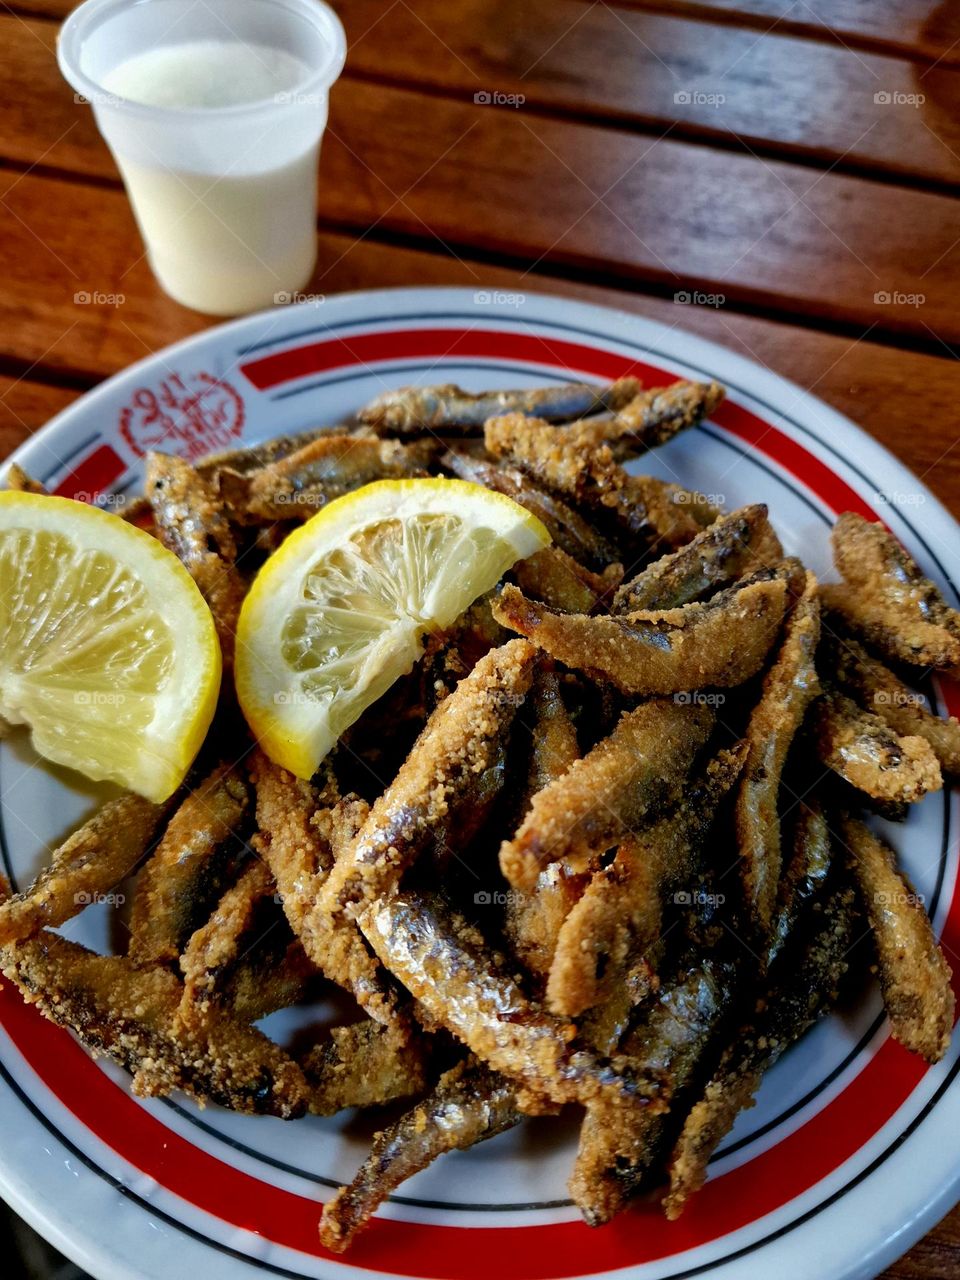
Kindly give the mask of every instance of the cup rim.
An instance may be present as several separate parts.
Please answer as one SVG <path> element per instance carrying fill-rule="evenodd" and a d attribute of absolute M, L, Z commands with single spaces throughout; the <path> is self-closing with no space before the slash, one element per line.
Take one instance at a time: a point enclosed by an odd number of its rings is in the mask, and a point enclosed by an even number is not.
<path fill-rule="evenodd" d="M 63 22 L 57 36 L 57 59 L 61 73 L 75 91 L 93 105 L 107 105 L 130 115 L 182 124 L 187 121 L 200 119 L 221 120 L 235 119 L 280 110 L 314 94 L 326 93 L 339 76 L 345 62 L 347 47 L 345 31 L 337 14 L 324 0 L 253 0 L 256 4 L 297 13 L 317 28 L 326 39 L 329 52 L 325 60 L 302 80 L 281 94 L 232 105 L 182 108 L 141 103 L 109 91 L 81 69 L 80 60 L 83 40 L 95 27 L 118 12 L 151 4 L 155 0 L 84 0 Z"/>

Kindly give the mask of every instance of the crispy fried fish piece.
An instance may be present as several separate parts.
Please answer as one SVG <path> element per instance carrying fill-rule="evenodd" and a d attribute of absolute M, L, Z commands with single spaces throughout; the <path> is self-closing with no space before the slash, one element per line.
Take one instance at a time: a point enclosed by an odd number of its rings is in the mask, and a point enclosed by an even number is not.
<path fill-rule="evenodd" d="M 287 1008 L 297 1003 L 304 997 L 311 979 L 318 971 L 307 956 L 299 940 L 294 939 L 278 954 L 268 951 L 268 959 L 262 959 L 261 948 L 255 948 L 243 956 L 217 991 L 215 1001 L 242 1022 L 255 1022 L 280 1009 Z M 182 1001 L 180 1014 L 182 1020 L 184 1007 Z"/>
<path fill-rule="evenodd" d="M 206 476 L 215 476 L 220 470 L 227 469 L 244 474 L 264 467 L 306 446 L 320 436 L 336 429 L 332 427 L 316 427 L 297 433 L 274 436 L 257 444 L 240 448 L 220 451 L 207 455 L 197 463 L 196 469 Z"/>
<path fill-rule="evenodd" d="M 664 444 L 681 432 L 696 425 L 711 414 L 724 397 L 725 391 L 717 382 L 703 383 L 681 380 L 669 386 L 649 388 L 639 392 L 614 413 L 571 423 L 567 429 L 571 434 L 571 443 L 578 448 L 593 448 L 599 445 L 609 445 L 615 458 L 620 460 Z"/>
<path fill-rule="evenodd" d="M 350 851 L 339 861 L 323 890 L 319 910 L 335 916 L 348 904 L 374 900 L 397 886 L 403 873 L 426 848 L 448 843 L 461 848 L 482 823 L 503 782 L 506 739 L 515 714 L 527 695 L 533 678 L 536 650 L 525 641 L 513 640 L 487 654 L 433 714 L 393 782 L 377 800 Z"/>
<path fill-rule="evenodd" d="M 807 573 L 803 591 L 790 613 L 781 647 L 764 679 L 760 699 L 752 712 L 746 733 L 750 748 L 735 807 L 735 825 L 740 857 L 740 873 L 750 920 L 762 937 L 768 934 L 773 916 L 781 867 L 781 841 L 778 805 L 781 777 L 787 754 L 810 704 L 820 690 L 815 661 L 820 632 L 820 609 L 815 575 Z"/>
<path fill-rule="evenodd" d="M 98 896 L 110 893 L 135 866 L 149 845 L 168 806 L 156 805 L 132 793 L 125 793 L 105 804 L 53 853 L 51 861 L 28 888 L 0 904 L 0 945 L 31 936 L 43 927 L 60 925 L 77 914 Z"/>
<path fill-rule="evenodd" d="M 512 1127 L 520 1120 L 515 1084 L 480 1064 L 467 1060 L 445 1073 L 429 1096 L 387 1128 L 377 1133 L 369 1156 L 348 1186 L 342 1187 L 324 1207 L 320 1227 L 321 1242 L 336 1253 L 343 1252 L 393 1189 L 447 1151 L 467 1149 Z"/>
<path fill-rule="evenodd" d="M 799 917 L 813 897 L 820 892 L 832 865 L 833 851 L 826 816 L 819 800 L 814 794 L 803 801 L 794 827 L 791 857 L 780 879 L 777 897 L 777 905 L 773 917 L 766 954 L 766 967 L 770 966 L 783 949 L 792 935 Z"/>
<path fill-rule="evenodd" d="M 159 844 L 137 877 L 132 907 L 129 957 L 137 965 L 175 964 L 195 924 L 196 911 L 209 886 L 211 869 L 248 810 L 250 797 L 246 783 L 228 765 L 221 763 L 184 799 L 170 821 Z"/>
<path fill-rule="evenodd" d="M 542 868 L 530 892 L 515 891 L 508 896 L 504 922 L 505 933 L 518 957 L 530 972 L 545 977 L 549 970 L 562 924 L 586 883 L 586 877 L 570 872 L 563 862 L 556 862 Z M 526 814 L 535 795 L 566 772 L 580 754 L 575 727 L 563 701 L 557 675 L 548 669 L 537 672 L 528 702 L 532 716 L 530 765 L 520 812 Z"/>
<path fill-rule="evenodd" d="M 598 1096 L 610 1097 L 610 1106 L 657 1106 L 657 1082 L 618 1074 L 575 1040 L 575 1028 L 542 1011 L 525 996 L 509 972 L 509 961 L 489 948 L 478 930 L 433 893 L 401 892 L 371 904 L 359 916 L 360 927 L 382 961 L 422 1005 L 430 1017 L 460 1039 L 477 1056 L 536 1095 L 558 1104 L 574 1101 L 585 1103 Z"/>
<path fill-rule="evenodd" d="M 671 887 L 687 883 L 694 873 L 701 848 L 715 821 L 719 805 L 739 777 L 747 755 L 747 742 L 719 752 L 671 812 L 625 840 L 610 865 L 597 870 L 579 900 L 568 915 L 559 934 L 547 990 L 548 1007 L 559 1016 L 575 1017 L 604 1000 L 628 980 L 629 971 L 659 936 L 663 894 Z"/>
<path fill-rule="evenodd" d="M 564 860 L 574 871 L 585 869 L 593 856 L 614 846 L 652 812 L 678 802 L 697 753 L 705 744 L 715 724 L 714 711 L 702 704 L 679 704 L 671 700 L 653 700 L 623 714 L 613 733 L 534 797 L 531 808 L 513 839 L 500 846 L 500 868 L 511 885 L 524 891 L 533 887 L 540 869 L 549 862 Z"/>
<path fill-rule="evenodd" d="M 237 621 L 247 586 L 236 566 L 237 548 L 235 539 L 215 484 L 182 459 L 172 455 L 149 453 L 146 464 L 145 491 L 150 500 L 156 533 L 165 546 L 176 554 L 190 573 L 208 604 L 214 619 L 226 671 L 232 667 Z"/>
<path fill-rule="evenodd" d="M 807 1031 L 833 1001 L 848 966 L 847 956 L 858 917 L 853 891 L 843 884 L 828 892 L 820 910 L 809 912 L 810 926 L 798 937 L 796 945 L 784 953 L 753 1021 L 737 1030 L 699 1099 L 688 1114 L 672 1154 L 669 1191 L 663 1203 L 668 1219 L 678 1218 L 688 1198 L 704 1184 L 709 1159 L 742 1110 L 750 1106 L 765 1070 Z"/>
<path fill-rule="evenodd" d="M 426 1036 L 413 1036 L 401 1048 L 389 1029 L 370 1019 L 361 1022 L 333 1028 L 329 1040 L 312 1048 L 301 1062 L 312 1089 L 310 1109 L 313 1114 L 332 1115 L 348 1107 L 368 1107 L 415 1095 L 426 1087 L 429 1050 Z"/>
<path fill-rule="evenodd" d="M 243 523 L 308 518 L 328 502 L 374 480 L 423 476 L 437 452 L 430 442 L 411 444 L 327 432 L 296 451 L 246 475 L 221 471 L 220 485 L 233 516 Z"/>
<path fill-rule="evenodd" d="M 254 842 L 274 875 L 287 919 L 311 961 L 330 979 L 351 992 L 370 1016 L 402 1033 L 406 1023 L 387 975 L 368 949 L 351 921 L 318 906 L 335 864 L 336 825 L 343 817 L 335 783 L 329 775 L 321 788 L 294 777 L 258 751 L 251 756 L 250 769 L 256 790 L 257 835 Z"/>
<path fill-rule="evenodd" d="M 932 1063 L 940 1060 L 948 1048 L 955 1015 L 955 998 L 950 983 L 952 971 L 934 937 L 923 903 L 903 874 L 898 871 L 893 851 L 860 822 L 846 816 L 840 820 L 840 831 L 850 855 L 850 861 L 873 934 L 879 965 L 880 984 L 893 1036 L 900 1043 Z"/>
<path fill-rule="evenodd" d="M 6 481 L 6 488 L 10 491 L 29 493 L 39 495 L 46 495 L 50 492 L 43 484 L 32 477 L 18 464 L 12 462 L 7 470 Z"/>
<path fill-rule="evenodd" d="M 560 612 L 587 614 L 591 612 L 616 589 L 623 575 L 623 567 L 619 564 L 609 565 L 603 574 L 594 574 L 557 547 L 550 546 L 517 563 L 512 572 L 517 584 L 522 592 Z"/>
<path fill-rule="evenodd" d="M 634 578 L 620 587 L 614 596 L 612 612 L 625 615 L 638 610 L 671 609 L 700 601 L 756 571 L 777 564 L 783 557 L 781 545 L 769 522 L 766 504 L 754 504 L 720 517 L 679 550 L 668 554 L 645 568 Z"/>
<path fill-rule="evenodd" d="M 617 560 L 620 553 L 617 545 L 601 534 L 573 508 L 535 483 L 519 469 L 501 464 L 495 465 L 474 456 L 453 450 L 444 455 L 441 461 L 445 468 L 460 478 L 479 484 L 512 498 L 542 521 L 556 546 L 576 560 L 594 569 L 601 569 Z"/>
<path fill-rule="evenodd" d="M 655 1070 L 670 1088 L 672 1102 L 670 1113 L 635 1112 L 633 1125 L 615 1124 L 600 1100 L 589 1106 L 584 1117 L 576 1161 L 569 1184 L 571 1195 L 590 1227 L 609 1222 L 637 1190 L 660 1157 L 676 1126 L 677 1102 L 689 1089 L 726 1016 L 734 992 L 736 975 L 732 964 L 709 957 L 701 963 L 682 971 L 663 986 L 656 1000 L 630 1032 L 623 1045 L 623 1054 L 643 1068 Z"/>
<path fill-rule="evenodd" d="M 822 648 L 831 679 L 866 710 L 880 716 L 894 732 L 901 736 L 919 736 L 929 742 L 940 763 L 942 772 L 954 777 L 960 777 L 960 723 L 956 718 L 942 719 L 928 710 L 918 695 L 912 691 L 889 669 L 873 657 L 853 637 L 833 633 L 823 636 Z"/>
<path fill-rule="evenodd" d="M 253 922 L 257 907 L 268 897 L 277 893 L 276 884 L 268 865 L 256 859 L 242 873 L 236 883 L 227 888 L 208 921 L 194 932 L 180 956 L 179 965 L 184 983 L 184 992 L 181 1015 L 186 1022 L 206 1009 L 219 992 L 224 973 L 238 962 L 244 941 Z"/>
<path fill-rule="evenodd" d="M 640 391 L 639 383 L 633 378 L 624 378 L 606 386 L 583 383 L 573 383 L 544 388 L 470 393 L 453 384 L 424 387 L 405 387 L 389 391 L 377 397 L 359 411 L 358 418 L 382 434 L 414 434 L 429 432 L 474 434 L 479 432 L 489 417 L 506 412 L 537 416 L 549 421 L 567 421 L 606 409 L 617 409 L 631 401 Z"/>
<path fill-rule="evenodd" d="M 2 971 L 49 1020 L 73 1029 L 94 1053 L 105 1053 L 134 1074 L 133 1091 L 142 1096 L 162 1096 L 180 1088 L 201 1103 L 209 1101 L 249 1114 L 266 1114 L 288 1119 L 304 1115 L 310 1093 L 298 1064 L 259 1031 L 219 1011 L 210 1012 L 199 1027 L 183 1030 L 177 1017 L 183 989 L 174 974 L 162 968 L 137 969 L 125 957 L 101 956 L 46 930 L 35 938 L 6 948 L 2 954 Z"/>
<path fill-rule="evenodd" d="M 618 466 L 610 447 L 580 448 L 566 427 L 554 427 L 539 419 L 510 414 L 488 420 L 484 428 L 486 448 L 496 458 L 509 460 L 541 484 L 590 511 L 593 517 L 613 526 L 635 554 L 660 544 L 668 548 L 684 545 L 720 514 L 704 496 L 653 477 L 631 475 Z"/>
<path fill-rule="evenodd" d="M 776 638 L 784 616 L 788 592 L 787 581 L 779 569 L 767 569 L 722 592 L 706 603 L 659 611 L 640 611 L 618 616 L 561 614 L 525 597 L 518 588 L 507 583 L 492 607 L 497 620 L 528 638 L 550 656 L 597 679 L 611 682 L 625 694 L 671 694 L 709 686 L 733 687 L 757 674 Z"/>
<path fill-rule="evenodd" d="M 811 715 L 811 729 L 820 761 L 852 785 L 878 800 L 915 802 L 928 792 L 941 789 L 943 784 L 940 766 L 933 749 L 924 737 L 914 736 L 901 737 L 879 716 L 864 710 L 837 690 L 828 690 L 814 705 Z"/>
<path fill-rule="evenodd" d="M 929 667 L 955 674 L 960 673 L 960 613 L 948 606 L 939 589 L 922 572 L 897 539 L 878 524 L 849 511 L 838 518 L 832 533 L 834 559 L 846 585 L 824 587 L 824 603 L 839 614 L 847 627 L 888 660 Z"/>

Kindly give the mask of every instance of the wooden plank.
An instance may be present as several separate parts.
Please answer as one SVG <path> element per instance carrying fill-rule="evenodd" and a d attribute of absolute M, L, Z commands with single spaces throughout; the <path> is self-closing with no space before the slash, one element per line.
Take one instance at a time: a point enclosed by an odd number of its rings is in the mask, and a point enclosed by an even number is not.
<path fill-rule="evenodd" d="M 651 10 L 664 10 L 712 21 L 728 21 L 766 32 L 773 27 L 778 31 L 798 34 L 813 39 L 838 41 L 855 48 L 888 50 L 927 60 L 941 61 L 948 65 L 960 65 L 960 13 L 957 6 L 943 0 L 802 0 L 802 4 L 794 0 L 623 0 L 628 4 Z"/>
<path fill-rule="evenodd" d="M 30 376 L 19 378 L 0 375 L 0 461 L 76 397 L 77 391 L 33 380 Z"/>
<path fill-rule="evenodd" d="M 956 361 L 818 333 L 729 313 L 727 309 L 675 303 L 618 290 L 606 290 L 377 243 L 371 239 L 325 234 L 320 237 L 320 265 L 309 291 L 326 293 L 395 285 L 461 284 L 470 287 L 554 292 L 606 302 L 705 335 L 791 378 L 863 424 L 921 475 L 941 497 L 960 511 L 960 447 L 954 447 L 955 406 L 960 398 L 960 365 Z M 83 376 L 92 382 L 173 341 L 207 327 L 210 321 L 177 305 L 162 293 L 141 256 L 138 236 L 123 194 L 31 175 L 20 182 L 17 192 L 32 228 L 15 221 L 0 242 L 0 269 L 6 285 L 0 300 L 0 328 L 8 357 Z M 90 301 L 74 302 L 77 294 L 86 294 Z"/>
<path fill-rule="evenodd" d="M 411 86 L 425 85 L 469 103 L 475 94 L 520 96 L 528 107 L 650 129 L 671 126 L 674 132 L 801 158 L 813 163 L 960 186 L 960 70 L 925 69 L 909 61 L 774 35 L 758 41 L 755 32 L 602 5 L 585 10 L 579 0 L 531 0 L 522 8 L 504 8 L 501 0 L 464 0 L 453 8 L 443 0 L 420 0 L 416 11 L 404 5 L 383 6 L 380 0 L 338 0 L 350 44 L 350 70 Z M 99 144 L 90 111 L 79 111 L 55 64 L 55 28 L 49 23 L 8 16 L 0 17 L 0 46 L 7 51 L 8 87 L 0 113 L 4 151 L 11 158 L 33 163 L 42 152 L 46 163 L 83 172 L 115 176 L 112 160 Z M 480 29 L 491 33 L 480 45 L 471 34 Z"/>
<path fill-rule="evenodd" d="M 348 34 L 351 70 L 407 84 L 418 84 L 469 97 L 475 93 L 523 95 L 527 105 L 650 127 L 674 124 L 673 130 L 803 157 L 820 162 L 955 184 L 960 178 L 960 72 L 926 68 L 910 61 L 774 34 L 758 40 L 754 31 L 732 26 L 710 26 L 671 16 L 603 5 L 584 8 L 580 0 L 530 0 L 521 7 L 498 0 L 419 0 L 415 6 L 384 6 L 380 0 L 340 0 L 337 5 Z"/>
<path fill-rule="evenodd" d="M 544 119 L 507 107 L 453 101 L 389 87 L 346 81 L 337 87 L 321 165 L 321 214 L 329 222 L 358 229 L 373 225 L 408 235 L 564 269 L 602 272 L 608 280 L 653 281 L 672 290 L 700 288 L 738 303 L 912 335 L 926 341 L 960 338 L 955 300 L 960 279 L 957 203 L 945 195 L 879 186 L 866 180 L 671 141 L 633 137 L 621 131 Z M 0 131 L 19 158 L 109 175 L 113 164 L 89 121 L 60 84 L 28 97 L 35 106 L 18 128 Z M 2 201 L 14 218 L 35 215 L 21 203 L 16 182 Z"/>

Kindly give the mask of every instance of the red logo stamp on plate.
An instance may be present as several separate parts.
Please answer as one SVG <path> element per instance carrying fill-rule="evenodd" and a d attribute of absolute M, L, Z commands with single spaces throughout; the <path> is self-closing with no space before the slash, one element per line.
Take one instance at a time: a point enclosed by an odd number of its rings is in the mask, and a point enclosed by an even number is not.
<path fill-rule="evenodd" d="M 204 372 L 183 375 L 172 373 L 154 389 L 143 387 L 136 390 L 130 404 L 121 411 L 119 426 L 123 437 L 138 457 L 153 449 L 175 453 L 191 461 L 214 451 L 230 447 L 241 435 L 245 417 L 244 400 L 230 383 Z"/>

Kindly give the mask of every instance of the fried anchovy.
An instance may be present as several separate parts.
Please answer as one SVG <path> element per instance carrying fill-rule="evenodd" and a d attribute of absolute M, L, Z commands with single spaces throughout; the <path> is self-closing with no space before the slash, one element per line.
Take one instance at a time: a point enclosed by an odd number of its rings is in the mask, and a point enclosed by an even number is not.
<path fill-rule="evenodd" d="M 509 972 L 509 961 L 490 950 L 479 931 L 447 906 L 437 894 L 402 892 L 369 905 L 359 916 L 359 924 L 379 957 L 427 1011 L 427 1015 L 460 1039 L 479 1058 L 539 1096 L 559 1104 L 574 1101 L 584 1103 L 598 1096 L 610 1097 L 611 1105 L 627 1107 L 657 1105 L 657 1082 L 619 1074 L 575 1041 L 575 1028 L 538 1009 L 522 992 Z"/>
<path fill-rule="evenodd" d="M 558 611 L 570 613 L 590 613 L 615 590 L 622 577 L 623 569 L 619 564 L 610 565 L 602 575 L 591 572 L 557 547 L 550 546 L 517 563 L 512 570 L 514 579 L 522 592 Z"/>
<path fill-rule="evenodd" d="M 594 569 L 601 569 L 618 560 L 619 552 L 617 545 L 601 534 L 573 508 L 537 485 L 519 469 L 503 465 L 497 465 L 458 451 L 449 451 L 441 460 L 443 465 L 460 478 L 479 484 L 512 498 L 542 521 L 556 546 L 570 556 Z"/>
<path fill-rule="evenodd" d="M 486 447 L 494 457 L 511 461 L 540 484 L 590 511 L 592 517 L 615 528 L 635 555 L 647 553 L 653 548 L 670 549 L 686 543 L 721 514 L 705 497 L 654 477 L 630 475 L 616 464 L 610 447 L 579 448 L 564 427 L 552 427 L 543 420 L 512 414 L 488 420 L 484 429 Z"/>
<path fill-rule="evenodd" d="M 507 899 L 504 928 L 515 952 L 530 972 L 542 976 L 548 973 L 562 924 L 586 883 L 586 877 L 572 872 L 560 861 L 542 868 L 530 892 L 513 891 Z M 532 716 L 530 765 L 519 813 L 526 814 L 535 795 L 566 772 L 580 755 L 575 728 L 561 696 L 558 676 L 550 670 L 537 673 L 528 702 Z"/>
<path fill-rule="evenodd" d="M 820 633 L 820 616 L 816 577 L 807 572 L 803 591 L 790 613 L 781 647 L 763 682 L 762 694 L 750 717 L 746 733 L 750 748 L 735 807 L 735 825 L 740 857 L 740 872 L 750 921 L 762 937 L 767 937 L 773 916 L 781 867 L 781 842 L 778 806 L 781 777 L 787 754 L 812 700 L 817 696 L 820 687 L 814 662 Z"/>
<path fill-rule="evenodd" d="M 732 965 L 709 958 L 698 965 L 677 975 L 661 989 L 659 997 L 625 1039 L 622 1053 L 645 1070 L 655 1070 L 671 1090 L 671 1110 L 667 1113 L 636 1113 L 633 1125 L 613 1124 L 601 1100 L 589 1107 L 583 1119 L 577 1156 L 570 1182 L 571 1195 L 589 1225 L 596 1226 L 608 1222 L 640 1187 L 646 1175 L 658 1161 L 676 1126 L 677 1102 L 693 1084 L 702 1061 L 723 1022 L 734 991 L 735 971 Z"/>
<path fill-rule="evenodd" d="M 251 757 L 250 768 L 256 791 L 257 836 L 254 843 L 273 873 L 287 920 L 313 963 L 330 979 L 352 993 L 368 1015 L 404 1034 L 406 1021 L 388 977 L 370 952 L 351 921 L 318 906 L 336 860 L 333 845 L 339 800 L 334 782 L 328 777 L 321 789 L 296 778 L 257 752 Z"/>
<path fill-rule="evenodd" d="M 0 945 L 31 936 L 45 926 L 55 927 L 75 916 L 88 904 L 114 891 L 121 880 L 131 872 L 147 848 L 166 809 L 131 793 L 126 793 L 105 804 L 54 852 L 50 862 L 27 889 L 0 905 Z"/>
<path fill-rule="evenodd" d="M 717 382 L 703 383 L 681 380 L 670 386 L 651 388 L 641 391 L 615 412 L 570 424 L 571 443 L 577 448 L 588 449 L 608 444 L 615 458 L 620 460 L 664 444 L 681 432 L 696 425 L 711 414 L 724 397 L 725 391 Z"/>
<path fill-rule="evenodd" d="M 803 802 L 794 828 L 791 856 L 781 877 L 766 952 L 766 964 L 768 968 L 781 952 L 793 933 L 799 916 L 822 887 L 832 864 L 833 851 L 826 817 L 818 799 L 814 796 Z"/>
<path fill-rule="evenodd" d="M 396 886 L 405 870 L 428 848 L 446 844 L 462 848 L 483 821 L 503 782 L 506 740 L 512 721 L 530 689 L 536 652 L 527 642 L 514 640 L 486 655 L 434 712 L 393 782 L 376 802 L 348 855 L 339 861 L 324 890 L 319 908 L 334 914 L 350 903 L 373 901 Z"/>
<path fill-rule="evenodd" d="M 928 792 L 942 789 L 942 774 L 936 755 L 926 739 L 918 736 L 901 737 L 879 716 L 864 710 L 844 695 L 829 689 L 814 705 L 811 715 L 811 729 L 819 759 L 851 785 L 879 800 L 915 802 Z"/>
<path fill-rule="evenodd" d="M 534 797 L 529 812 L 512 840 L 505 842 L 500 849 L 500 868 L 512 886 L 529 891 L 543 865 L 563 859 L 575 871 L 585 869 L 592 857 L 614 846 L 649 815 L 679 801 L 696 753 L 704 746 L 715 724 L 714 712 L 703 704 L 683 705 L 671 700 L 653 700 L 623 714 L 613 733 Z"/>
<path fill-rule="evenodd" d="M 279 435 L 257 444 L 241 448 L 221 451 L 208 455 L 198 462 L 196 469 L 206 476 L 215 476 L 217 472 L 227 469 L 243 474 L 265 467 L 289 455 L 311 443 L 320 436 L 337 429 L 330 427 L 319 427 L 292 434 Z"/>
<path fill-rule="evenodd" d="M 230 1011 L 235 1018 L 246 1022 L 255 1022 L 278 1010 L 297 1004 L 305 995 L 311 978 L 317 973 L 317 969 L 308 958 L 299 940 L 294 939 L 279 953 L 272 949 L 256 947 L 242 957 L 217 990 L 215 1003 Z M 182 1020 L 184 1006 L 182 1001 L 180 1014 Z M 192 1011 L 187 1018 L 196 1017 Z"/>
<path fill-rule="evenodd" d="M 672 694 L 711 686 L 732 688 L 757 674 L 779 633 L 788 598 L 787 579 L 778 569 L 768 569 L 720 593 L 704 604 L 690 604 L 678 609 L 640 611 L 618 616 L 561 614 L 525 597 L 517 587 L 507 584 L 493 605 L 496 619 L 526 637 L 552 657 L 600 681 L 609 681 L 626 694 Z"/>
<path fill-rule="evenodd" d="M 897 868 L 894 852 L 860 822 L 846 817 L 839 825 L 873 934 L 879 966 L 880 984 L 893 1036 L 898 1042 L 932 1062 L 940 1061 L 948 1047 L 955 1014 L 955 998 L 950 984 L 951 970 L 935 938 L 921 897 Z"/>
<path fill-rule="evenodd" d="M 377 1133 L 369 1156 L 348 1186 L 342 1187 L 324 1208 L 320 1226 L 321 1243 L 338 1253 L 344 1251 L 392 1190 L 447 1151 L 467 1149 L 514 1126 L 520 1119 L 514 1084 L 480 1064 L 465 1062 L 445 1073 L 429 1096 L 387 1128 Z"/>
<path fill-rule="evenodd" d="M 703 600 L 719 590 L 734 584 L 738 579 L 779 562 L 783 555 L 780 543 L 767 518 L 767 506 L 756 503 L 720 517 L 679 550 L 669 554 L 644 569 L 634 578 L 620 587 L 614 598 L 612 612 L 625 615 L 638 610 L 672 609 Z"/>
<path fill-rule="evenodd" d="M 187 1021 L 215 1001 L 221 988 L 224 976 L 239 960 L 244 940 L 250 930 L 258 906 L 267 898 L 278 893 L 271 869 L 264 863 L 256 859 L 223 894 L 208 921 L 193 933 L 179 958 L 179 965 L 184 983 L 182 1015 Z"/>
<path fill-rule="evenodd" d="M 160 968 L 137 969 L 125 957 L 101 956 L 57 935 L 43 931 L 37 938 L 5 948 L 1 960 L 3 972 L 48 1019 L 73 1029 L 93 1052 L 106 1054 L 134 1073 L 133 1091 L 142 1096 L 164 1096 L 180 1088 L 202 1103 L 208 1100 L 244 1113 L 294 1118 L 306 1112 L 309 1090 L 298 1064 L 260 1032 L 220 1011 L 211 1011 L 197 1027 L 183 1029 L 178 1014 L 183 987 L 170 971 Z"/>
<path fill-rule="evenodd" d="M 32 477 L 20 466 L 15 463 L 10 463 L 6 475 L 6 488 L 10 491 L 28 493 L 38 495 L 46 495 L 50 492 L 43 484 Z"/>
<path fill-rule="evenodd" d="M 736 1032 L 698 1101 L 689 1112 L 671 1157 L 669 1190 L 663 1204 L 668 1218 L 678 1218 L 688 1198 L 704 1184 L 709 1158 L 732 1127 L 739 1112 L 749 1106 L 765 1071 L 814 1024 L 824 1010 L 835 1000 L 840 983 L 848 967 L 847 956 L 853 938 L 857 915 L 853 891 L 841 884 L 822 901 L 822 910 L 809 912 L 810 923 L 794 947 L 784 953 L 754 1021 Z"/>
<path fill-rule="evenodd" d="M 150 453 L 146 461 L 145 491 L 150 501 L 157 535 L 166 547 L 177 555 L 196 582 L 213 615 L 226 669 L 232 666 L 237 622 L 247 586 L 236 567 L 237 548 L 235 539 L 215 485 L 184 460 L 176 456 Z"/>
<path fill-rule="evenodd" d="M 955 674 L 960 671 L 960 613 L 948 606 L 940 590 L 922 572 L 897 539 L 883 527 L 849 511 L 837 520 L 832 535 L 834 558 L 845 585 L 824 587 L 824 602 L 841 616 L 845 624 L 887 660 L 938 669 Z"/>
<path fill-rule="evenodd" d="M 298 450 L 246 475 L 224 471 L 220 475 L 221 488 L 233 516 L 244 523 L 308 518 L 328 502 L 375 480 L 423 476 L 436 451 L 430 442 L 405 445 L 399 442 L 339 434 L 324 434 Z"/>
<path fill-rule="evenodd" d="M 469 393 L 454 384 L 425 387 L 406 387 L 384 393 L 359 410 L 358 419 L 384 434 L 414 434 L 428 432 L 478 434 L 487 418 L 507 412 L 538 416 L 549 421 L 567 421 L 606 409 L 619 409 L 639 393 L 639 385 L 635 378 L 625 378 L 606 386 L 582 383 L 574 383 L 537 389 Z"/>
<path fill-rule="evenodd" d="M 245 814 L 249 804 L 249 793 L 244 781 L 225 764 L 220 764 L 185 798 L 169 822 L 160 843 L 137 877 L 131 915 L 130 958 L 138 965 L 175 963 L 195 926 L 197 910 L 207 896 L 217 860 Z"/>
<path fill-rule="evenodd" d="M 873 657 L 852 637 L 830 633 L 823 638 L 822 647 L 832 681 L 865 709 L 881 717 L 895 733 L 901 736 L 920 736 L 929 742 L 940 763 L 943 774 L 960 778 L 960 723 L 956 718 L 942 719 L 928 710 L 919 695 L 908 688 L 894 673 Z"/>
<path fill-rule="evenodd" d="M 387 1028 L 371 1019 L 332 1029 L 330 1039 L 310 1050 L 301 1061 L 312 1091 L 310 1109 L 313 1114 L 332 1115 L 348 1107 L 368 1107 L 415 1095 L 425 1089 L 429 1050 L 426 1037 L 414 1035 L 401 1047 Z"/>
<path fill-rule="evenodd" d="M 701 848 L 715 820 L 720 803 L 739 777 L 746 756 L 747 744 L 719 752 L 700 777 L 693 781 L 675 810 L 623 841 L 610 865 L 598 869 L 561 928 L 547 990 L 548 1006 L 557 1015 L 575 1017 L 609 997 L 628 977 L 630 970 L 659 936 L 663 894 L 670 888 L 690 883 Z"/>

